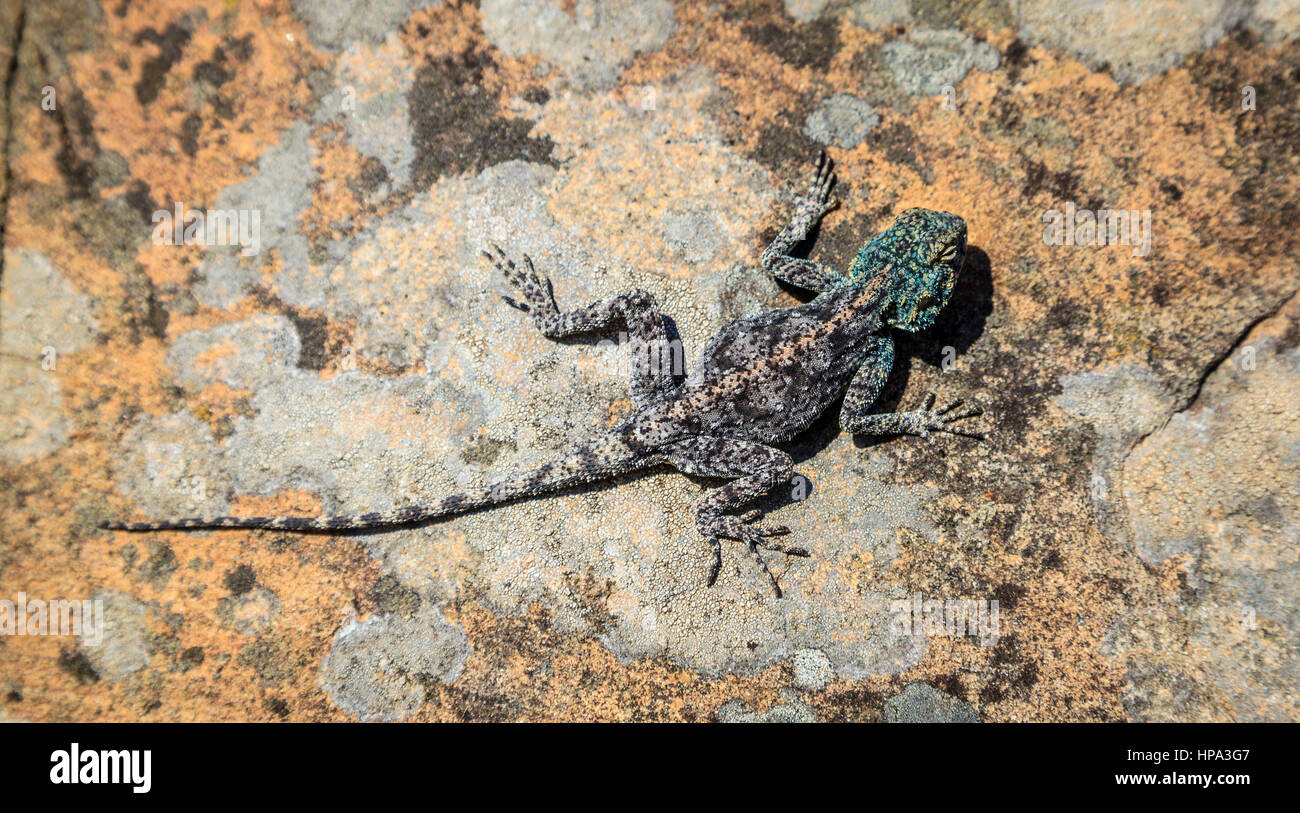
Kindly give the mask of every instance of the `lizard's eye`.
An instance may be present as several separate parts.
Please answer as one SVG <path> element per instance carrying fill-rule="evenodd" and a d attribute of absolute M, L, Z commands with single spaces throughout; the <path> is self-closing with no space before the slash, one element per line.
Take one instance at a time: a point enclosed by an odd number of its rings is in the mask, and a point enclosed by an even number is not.
<path fill-rule="evenodd" d="M 947 244 L 942 250 L 936 258 L 935 262 L 946 263 L 951 261 L 956 257 L 957 249 L 956 244 Z"/>

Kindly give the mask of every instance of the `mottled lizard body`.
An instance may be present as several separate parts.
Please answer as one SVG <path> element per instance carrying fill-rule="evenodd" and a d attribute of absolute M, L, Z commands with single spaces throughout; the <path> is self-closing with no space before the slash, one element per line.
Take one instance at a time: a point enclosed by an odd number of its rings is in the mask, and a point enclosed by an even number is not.
<path fill-rule="evenodd" d="M 219 517 L 102 523 L 102 528 L 132 531 L 225 528 L 268 528 L 301 531 L 344 531 L 409 525 L 564 489 L 629 472 L 667 464 L 685 473 L 730 480 L 701 499 L 696 512 L 696 526 L 716 552 L 708 584 L 715 581 L 721 564 L 720 538 L 744 541 L 780 596 L 781 590 L 762 557 L 761 548 L 806 557 L 806 551 L 771 541 L 789 529 L 754 524 L 762 512 L 734 513 L 792 478 L 792 458 L 776 446 L 806 429 L 843 395 L 839 425 L 852 433 L 873 434 L 961 432 L 952 423 L 979 414 L 977 410 L 957 412 L 958 403 L 935 411 L 932 396 L 921 411 L 871 414 L 895 361 L 891 328 L 914 332 L 930 327 L 950 296 L 965 253 L 965 223 L 956 215 L 922 209 L 907 209 L 890 228 L 862 246 L 847 278 L 820 264 L 787 254 L 837 202 L 830 195 L 836 180 L 829 159 L 822 155 L 808 192 L 798 198 L 794 218 L 762 254 L 761 264 L 777 278 L 819 295 L 800 307 L 771 310 L 731 322 L 710 340 L 693 371 L 678 385 L 662 349 L 671 345 L 665 320 L 649 293 L 638 290 L 562 314 L 556 307 L 548 280 L 537 272 L 526 254 L 520 268 L 496 246 L 487 256 L 504 275 L 522 301 L 506 300 L 531 314 L 539 329 L 551 339 L 603 329 L 620 321 L 626 323 L 634 356 L 632 387 L 636 408 L 628 418 L 563 459 L 427 505 L 358 515 L 315 517 Z"/>

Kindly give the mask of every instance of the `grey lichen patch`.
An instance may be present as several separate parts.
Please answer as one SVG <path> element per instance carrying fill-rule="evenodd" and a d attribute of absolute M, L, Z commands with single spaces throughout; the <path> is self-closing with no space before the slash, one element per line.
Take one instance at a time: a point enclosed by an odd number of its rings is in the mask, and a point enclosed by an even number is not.
<path fill-rule="evenodd" d="M 149 665 L 150 661 L 146 635 L 146 607 L 126 594 L 116 591 L 98 591 L 92 597 L 93 601 L 102 602 L 102 639 L 98 644 L 90 643 L 90 638 L 83 638 L 80 649 L 99 678 L 111 681 L 125 680 Z"/>
<path fill-rule="evenodd" d="M 1118 545 L 1131 544 L 1127 511 L 1124 505 L 1124 460 L 1135 444 L 1166 421 L 1174 408 L 1174 397 L 1155 372 L 1144 366 L 1127 364 L 1060 376 L 1061 393 L 1054 402 L 1068 413 L 1093 425 L 1098 439 L 1093 465 L 1086 484 L 1096 515 L 1099 529 Z"/>
<path fill-rule="evenodd" d="M 1177 607 L 1176 624 L 1186 626 L 1187 644 L 1174 649 L 1189 652 L 1203 689 L 1227 705 L 1233 719 L 1275 721 L 1294 719 L 1299 709 L 1290 689 L 1300 682 L 1300 645 L 1292 632 L 1300 622 L 1300 570 L 1295 553 L 1300 534 L 1300 412 L 1293 394 L 1300 388 L 1300 351 L 1293 344 L 1300 331 L 1300 305 L 1295 300 L 1284 312 L 1260 325 L 1205 381 L 1196 402 L 1138 444 L 1124 464 L 1124 490 L 1135 549 L 1146 563 L 1156 566 L 1180 556 L 1192 597 L 1189 605 Z"/>
<path fill-rule="evenodd" d="M 66 443 L 68 434 L 59 381 L 61 357 L 86 347 L 98 333 L 89 298 L 76 289 L 43 254 L 32 250 L 6 248 L 3 284 L 0 288 L 0 458 L 15 463 L 48 455 Z"/>
<path fill-rule="evenodd" d="M 605 93 L 594 99 L 577 95 L 553 99 L 543 110 L 537 129 L 568 164 L 563 172 L 531 162 L 506 161 L 469 178 L 449 175 L 403 208 L 367 227 L 360 235 L 330 244 L 321 269 L 288 266 L 276 279 L 281 298 L 290 304 L 322 309 L 336 318 L 356 321 L 356 353 L 402 367 L 421 359 L 441 338 L 438 325 L 467 315 L 484 336 L 497 333 L 501 321 L 512 321 L 493 296 L 497 282 L 489 279 L 479 252 L 491 241 L 528 254 L 555 279 L 591 273 L 599 255 L 620 261 L 618 271 L 629 287 L 644 286 L 644 277 L 633 282 L 630 268 L 680 267 L 682 262 L 716 264 L 748 256 L 748 231 L 770 198 L 766 174 L 724 150 L 710 120 L 698 109 L 717 92 L 707 73 L 697 71 L 656 90 L 657 107 L 647 111 Z M 657 220 L 665 239 L 643 239 L 640 223 L 591 207 L 588 187 L 615 172 L 623 176 L 644 171 L 644 161 L 653 161 L 678 185 L 654 189 L 646 209 Z M 708 127 L 709 138 L 674 148 L 673 132 L 689 132 Z M 608 231 L 596 252 L 587 249 L 593 214 Z M 684 174 L 677 154 L 689 161 L 703 162 L 713 173 Z M 430 269 L 440 271 L 446 280 L 439 291 L 430 287 Z M 406 236 L 435 231 L 448 239 L 413 241 Z M 600 279 L 608 294 L 619 293 L 608 280 Z M 390 283 L 380 287 L 372 282 L 379 273 Z M 430 306 L 445 318 L 429 319 Z M 725 179 L 728 195 L 716 193 Z M 596 142 L 615 149 L 591 149 Z M 648 245 L 651 255 L 633 250 Z"/>
<path fill-rule="evenodd" d="M 279 613 L 281 604 L 277 596 L 265 588 L 257 587 L 241 594 L 224 597 L 217 602 L 217 615 L 222 625 L 229 629 L 248 635 L 257 635 L 269 628 Z"/>
<path fill-rule="evenodd" d="M 604 88 L 612 86 L 622 68 L 639 52 L 657 50 L 664 45 L 677 26 L 672 5 L 665 0 L 579 0 L 569 9 L 554 0 L 483 0 L 480 6 L 484 31 L 495 46 L 508 56 L 515 57 L 536 54 L 557 66 L 577 85 Z"/>
<path fill-rule="evenodd" d="M 90 343 L 99 330 L 93 315 L 89 298 L 76 289 L 41 252 L 19 248 L 6 248 L 4 286 L 0 298 L 0 352 L 40 361 L 44 347 L 51 347 L 60 355 L 74 352 Z"/>
<path fill-rule="evenodd" d="M 474 178 L 452 176 L 399 210 L 372 223 L 357 236 L 330 243 L 322 268 L 286 267 L 276 278 L 280 297 L 288 304 L 323 310 L 332 317 L 356 323 L 355 353 L 401 368 L 418 361 L 439 342 L 439 323 L 458 320 L 449 305 L 465 310 L 472 324 L 501 315 L 489 293 L 487 276 L 479 252 L 490 239 L 505 240 L 511 231 L 529 239 L 527 245 L 536 260 L 546 261 L 560 253 L 570 239 L 545 209 L 547 188 L 554 177 L 553 169 L 513 160 L 489 169 Z M 435 232 L 448 236 L 440 240 L 411 240 L 411 236 Z M 431 283 L 441 275 L 441 286 Z M 446 318 L 430 318 L 433 312 Z"/>
<path fill-rule="evenodd" d="M 862 143 L 871 130 L 879 121 L 879 116 L 867 102 L 847 94 L 835 94 L 824 101 L 806 120 L 804 131 L 808 137 L 822 144 L 850 149 Z"/>
<path fill-rule="evenodd" d="M 892 25 L 906 23 L 911 20 L 911 13 L 907 0 L 858 0 L 845 4 L 844 14 L 854 25 L 870 30 L 878 30 Z"/>
<path fill-rule="evenodd" d="M 908 23 L 914 18 L 907 0 L 782 0 L 785 12 L 799 22 L 808 23 L 825 14 L 846 18 L 858 27 L 870 30 L 879 30 L 893 25 Z"/>
<path fill-rule="evenodd" d="M 693 264 L 703 263 L 713 259 L 717 254 L 721 244 L 725 238 L 719 234 L 717 220 L 714 212 L 707 211 L 666 211 L 661 218 L 663 240 L 678 249 L 686 261 Z"/>
<path fill-rule="evenodd" d="M 610 267 L 640 269 L 638 277 L 644 278 L 646 269 L 657 269 L 657 275 L 685 278 L 723 268 L 735 262 L 754 263 L 751 238 L 773 196 L 771 179 L 764 169 L 734 153 L 725 143 L 711 112 L 726 101 L 711 70 L 696 66 L 646 86 L 630 101 L 625 94 L 559 94 L 542 109 L 536 128 L 556 142 L 555 157 L 565 163 L 547 207 L 563 225 L 585 235 L 606 231 L 620 236 L 615 240 L 599 238 Z M 620 199 L 594 202 L 589 190 L 602 185 L 613 185 L 607 193 Z M 681 328 L 689 327 L 686 315 L 673 313 Z M 659 233 L 641 236 L 650 227 Z"/>
<path fill-rule="evenodd" d="M 213 328 L 191 331 L 179 336 L 168 350 L 166 362 L 181 386 L 197 391 L 212 383 L 220 383 L 235 390 L 254 389 L 275 380 L 282 371 L 295 365 L 300 352 L 300 338 L 289 319 L 280 315 L 262 314 L 239 322 L 223 324 Z"/>
<path fill-rule="evenodd" d="M 727 701 L 716 712 L 718 722 L 727 723 L 812 723 L 818 721 L 813 709 L 797 697 L 785 697 L 781 703 L 775 705 L 765 712 L 757 712 L 744 701 L 737 699 Z"/>
<path fill-rule="evenodd" d="M 217 210 L 256 213 L 258 220 L 256 253 L 246 254 L 242 247 L 209 246 L 192 292 L 199 302 L 215 308 L 228 308 L 247 294 L 260 275 L 259 267 L 271 251 L 275 251 L 284 267 L 305 268 L 310 257 L 307 238 L 298 232 L 298 223 L 311 201 L 311 185 L 318 175 L 311 163 L 316 150 L 309 143 L 310 125 L 300 121 L 286 128 L 279 142 L 265 151 L 258 161 L 258 169 L 250 178 L 226 188 L 216 197 Z"/>
<path fill-rule="evenodd" d="M 891 569 L 901 528 L 911 528 L 933 540 L 937 532 L 921 510 L 933 490 L 882 484 L 890 472 L 885 459 L 853 462 L 845 458 L 861 453 L 842 437 L 803 467 L 819 485 L 818 499 L 837 506 L 834 512 L 818 512 L 799 502 L 782 510 L 781 521 L 797 528 L 813 557 L 784 564 L 786 597 L 778 602 L 761 595 L 762 579 L 736 547 L 724 548 L 724 566 L 715 589 L 703 586 L 709 553 L 699 541 L 687 511 L 671 511 L 670 531 L 658 545 L 660 562 L 628 555 L 630 540 L 604 548 L 615 559 L 616 589 L 611 601 L 617 622 L 601 639 L 621 660 L 664 655 L 708 675 L 753 672 L 807 648 L 821 649 L 836 674 L 849 679 L 902 671 L 919 661 L 927 646 L 924 638 L 890 633 L 890 596 L 898 592 Z M 691 504 L 700 490 L 684 486 L 674 475 L 665 475 L 660 486 L 666 505 Z M 635 562 L 640 574 L 626 573 Z M 612 500 L 630 492 L 611 492 Z M 628 509 L 616 507 L 613 517 Z"/>
<path fill-rule="evenodd" d="M 230 481 L 218 459 L 209 427 L 186 411 L 158 417 L 141 416 L 123 438 L 123 454 L 114 461 L 114 480 L 119 491 L 133 499 L 143 512 L 157 516 L 186 516 L 223 514 L 229 511 L 228 492 Z"/>
<path fill-rule="evenodd" d="M 194 392 L 217 380 L 235 389 L 252 389 L 252 416 L 237 418 L 232 436 L 219 451 L 232 490 L 238 493 L 272 494 L 286 488 L 308 489 L 321 494 L 328 510 L 387 510 L 397 504 L 429 499 L 448 485 L 433 482 L 429 464 L 456 448 L 446 440 L 457 428 L 436 422 L 432 416 L 453 405 L 486 415 L 484 401 L 467 401 L 436 378 L 410 375 L 392 378 L 348 371 L 325 381 L 296 367 L 298 335 L 286 317 L 262 315 L 242 322 L 180 336 L 167 358 L 181 385 Z"/>
<path fill-rule="evenodd" d="M 221 252 L 207 258 L 195 272 L 191 292 L 198 303 L 219 309 L 230 308 L 249 293 L 258 280 L 259 275 L 252 262 L 245 261 L 235 252 Z"/>
<path fill-rule="evenodd" d="M 1254 4 L 1246 24 L 1251 29 L 1259 33 L 1265 42 L 1272 45 L 1294 40 L 1300 36 L 1300 6 L 1290 0 L 1260 0 Z"/>
<path fill-rule="evenodd" d="M 822 691 L 835 676 L 829 659 L 822 650 L 812 649 L 804 649 L 795 653 L 791 660 L 791 667 L 793 674 L 793 684 L 796 688 L 808 691 Z"/>
<path fill-rule="evenodd" d="M 378 159 L 391 179 L 400 186 L 409 182 L 415 154 L 408 94 L 414 82 L 415 69 L 401 43 L 395 35 L 391 35 L 373 48 L 355 42 L 341 54 L 335 66 L 335 89 L 323 99 L 317 111 L 316 121 L 341 120 L 351 143 L 361 154 Z"/>
<path fill-rule="evenodd" d="M 217 198 L 216 209 L 258 209 L 260 213 L 261 248 L 279 247 L 284 249 L 287 239 L 296 234 L 297 222 L 311 201 L 311 184 L 316 180 L 316 172 L 312 165 L 315 152 L 309 141 L 310 125 L 300 120 L 286 128 L 279 142 L 265 151 L 259 159 L 257 172 L 248 179 L 225 189 Z"/>
<path fill-rule="evenodd" d="M 274 494 L 286 489 L 307 489 L 319 494 L 328 511 L 384 510 L 400 505 L 432 500 L 458 488 L 433 461 L 455 459 L 456 452 L 478 427 L 465 415 L 490 416 L 489 402 L 474 395 L 472 381 L 449 382 L 438 376 L 382 376 L 348 371 L 327 380 L 294 366 L 299 353 L 298 335 L 287 317 L 261 314 L 240 322 L 181 335 L 166 358 L 182 387 L 194 393 L 215 382 L 251 391 L 251 415 L 236 419 L 230 438 L 218 448 L 188 415 L 183 422 L 195 431 L 180 442 L 187 462 L 220 460 L 209 479 L 218 494 L 235 493 Z M 392 566 L 403 568 L 411 554 L 410 570 L 419 585 L 446 591 L 447 560 L 429 561 L 439 553 L 425 529 L 402 529 L 366 538 L 382 550 Z M 142 438 L 167 441 L 167 426 L 181 417 L 148 421 Z M 137 478 L 145 468 L 131 454 L 125 455 Z M 143 486 L 122 489 L 140 498 Z M 459 365 L 468 359 L 453 353 L 447 357 Z M 163 499 L 151 491 L 149 499 Z"/>
<path fill-rule="evenodd" d="M 966 702 L 944 693 L 925 683 L 913 682 L 900 693 L 884 702 L 885 721 L 894 723 L 980 723 L 979 714 Z"/>
<path fill-rule="evenodd" d="M 945 86 L 956 86 L 972 68 L 991 73 L 1000 63 L 1000 53 L 988 43 L 977 42 L 960 30 L 911 30 L 905 38 L 889 42 L 884 47 L 884 58 L 899 87 L 907 94 L 935 95 L 941 93 Z"/>
<path fill-rule="evenodd" d="M 51 374 L 41 372 L 38 360 L 27 361 L 5 356 L 0 358 L 0 455 L 6 462 L 19 463 L 51 454 L 67 442 L 68 434 L 67 422 L 62 409 L 62 397 L 57 378 Z"/>
<path fill-rule="evenodd" d="M 192 291 L 199 303 L 216 308 L 228 308 L 249 294 L 261 276 L 260 269 L 274 252 L 283 267 L 299 275 L 310 273 L 311 245 L 297 227 L 312 200 L 312 186 L 318 174 L 312 163 L 316 152 L 309 139 L 313 127 L 334 121 L 341 122 L 352 146 L 375 163 L 384 180 L 372 193 L 381 198 L 393 190 L 388 185 L 409 183 L 416 160 L 418 138 L 413 135 L 410 97 L 416 73 L 399 41 L 391 35 L 372 45 L 361 41 L 350 44 L 335 63 L 335 87 L 322 99 L 311 122 L 298 121 L 286 128 L 278 143 L 267 149 L 259 159 L 256 171 L 249 178 L 224 189 L 217 197 L 215 209 L 256 213 L 258 220 L 257 253 L 249 254 L 240 247 L 209 247 L 203 265 L 197 270 Z"/>
<path fill-rule="evenodd" d="M 1016 7 L 1021 38 L 1026 42 L 1065 52 L 1096 69 L 1106 65 L 1117 83 L 1128 85 L 1139 84 L 1180 63 L 1185 56 L 1211 46 L 1247 17 L 1251 5 L 1231 0 L 1213 0 L 1195 3 L 1130 0 L 1079 3 L 1068 0 L 1022 0 Z"/>
<path fill-rule="evenodd" d="M 830 0 L 783 0 L 783 5 L 786 13 L 800 22 L 807 23 L 818 17 L 830 4 Z"/>
<path fill-rule="evenodd" d="M 322 664 L 321 685 L 336 705 L 363 721 L 394 721 L 408 719 L 424 701 L 427 685 L 432 681 L 452 682 L 459 676 L 470 653 L 467 637 L 459 627 L 447 621 L 436 606 L 429 605 L 413 616 L 375 615 L 363 621 L 349 620 L 336 634 L 331 650 Z"/>
<path fill-rule="evenodd" d="M 416 10 L 440 4 L 440 0 L 343 0 L 293 0 L 294 11 L 305 21 L 312 45 L 328 50 L 338 51 L 355 42 L 374 44 L 381 42 L 389 32 L 394 31 Z"/>

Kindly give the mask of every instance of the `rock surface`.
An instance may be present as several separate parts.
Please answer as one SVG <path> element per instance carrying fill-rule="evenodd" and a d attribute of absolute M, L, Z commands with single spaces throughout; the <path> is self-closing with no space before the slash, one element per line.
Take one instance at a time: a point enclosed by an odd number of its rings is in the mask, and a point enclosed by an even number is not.
<path fill-rule="evenodd" d="M 925 683 L 911 683 L 897 696 L 884 701 L 885 721 L 893 723 L 979 723 L 979 714 L 966 703 L 943 693 Z"/>
<path fill-rule="evenodd" d="M 53 0 L 30 9 L 0 50 L 8 81 L 0 338 L 0 596 L 103 600 L 108 619 L 100 645 L 56 635 L 0 637 L 0 719 L 735 720 L 1297 720 L 1296 555 L 1300 517 L 1298 252 L 1300 55 L 1295 14 L 1286 4 L 853 1 L 420 3 L 295 3 L 217 12 L 142 2 L 91 15 L 78 3 Z M 371 511 L 429 500 L 556 457 L 629 411 L 627 348 L 614 335 L 551 343 L 509 306 L 479 251 L 493 241 L 550 273 L 561 308 L 642 287 L 672 316 L 689 367 L 711 334 L 735 318 L 803 299 L 754 267 L 823 145 L 838 163 L 842 205 L 823 222 L 810 256 L 845 269 L 861 244 L 909 205 L 945 209 L 966 217 L 971 248 L 949 312 L 927 335 L 903 338 L 882 409 L 911 408 L 929 391 L 982 404 L 990 440 L 847 437 L 831 415 L 790 446 L 800 476 L 765 505 L 813 555 L 775 563 L 788 597 L 775 601 L 742 549 L 728 544 L 717 586 L 704 586 L 711 553 L 694 531 L 693 504 L 712 484 L 667 471 L 410 529 L 337 538 L 266 532 L 109 534 L 94 527 L 104 517 Z M 1151 250 L 1045 241 L 1049 214 L 1116 209 L 1149 213 Z M 179 206 L 253 229 L 190 246 L 156 223 Z M 997 636 L 982 638 L 919 613 L 968 601 L 999 605 Z"/>
<path fill-rule="evenodd" d="M 847 94 L 836 94 L 828 99 L 808 117 L 804 130 L 806 136 L 824 145 L 850 149 L 862 143 L 872 128 L 879 122 L 879 118 L 870 105 L 863 101 Z"/>

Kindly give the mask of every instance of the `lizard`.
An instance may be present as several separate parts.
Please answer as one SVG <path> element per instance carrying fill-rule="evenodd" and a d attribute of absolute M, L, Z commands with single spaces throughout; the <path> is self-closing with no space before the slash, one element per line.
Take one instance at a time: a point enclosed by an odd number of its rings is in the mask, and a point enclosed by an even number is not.
<path fill-rule="evenodd" d="M 894 329 L 915 333 L 930 327 L 950 298 L 966 254 L 966 221 L 951 213 L 911 207 L 861 247 L 846 276 L 825 265 L 790 253 L 839 202 L 832 193 L 838 178 L 825 151 L 818 158 L 807 192 L 796 197 L 793 217 L 761 254 L 760 264 L 772 277 L 817 295 L 801 306 L 773 309 L 732 321 L 711 338 L 691 372 L 678 383 L 670 365 L 650 360 L 669 342 L 668 324 L 651 293 L 638 289 L 566 312 L 558 310 L 549 277 L 537 271 L 526 253 L 518 265 L 496 243 L 482 253 L 513 289 L 505 302 L 529 314 L 543 335 L 555 339 L 625 324 L 634 356 L 631 385 L 634 409 L 627 417 L 563 458 L 427 505 L 351 515 L 315 517 L 219 517 L 100 523 L 107 530 L 144 531 L 179 529 L 263 528 L 305 532 L 340 532 L 410 526 L 666 465 L 683 473 L 728 481 L 699 500 L 694 523 L 714 554 L 706 583 L 714 585 L 722 565 L 722 539 L 743 542 L 779 598 L 783 593 L 762 552 L 771 550 L 790 556 L 808 556 L 808 550 L 774 540 L 789 533 L 786 526 L 757 524 L 765 512 L 743 509 L 791 480 L 794 473 L 792 456 L 778 447 L 809 427 L 842 397 L 838 425 L 847 432 L 870 435 L 953 433 L 982 440 L 983 436 L 954 425 L 982 413 L 977 407 L 959 411 L 961 400 L 935 410 L 933 393 L 917 411 L 872 413 L 895 361 Z"/>

